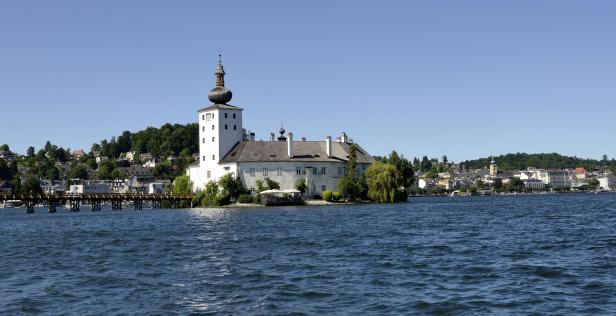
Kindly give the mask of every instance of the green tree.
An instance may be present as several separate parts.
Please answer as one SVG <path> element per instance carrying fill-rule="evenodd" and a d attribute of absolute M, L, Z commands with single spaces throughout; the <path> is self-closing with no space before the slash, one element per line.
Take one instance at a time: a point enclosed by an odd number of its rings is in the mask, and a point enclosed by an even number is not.
<path fill-rule="evenodd" d="M 0 146 L 0 151 L 9 151 L 10 149 L 8 145 L 7 144 L 3 144 L 1 145 Z"/>
<path fill-rule="evenodd" d="M 98 167 L 98 179 L 103 180 L 112 180 L 113 178 L 112 174 L 115 169 L 115 165 L 113 161 L 101 161 L 101 162 Z"/>
<path fill-rule="evenodd" d="M 339 180 L 338 187 L 341 193 L 353 199 L 360 197 L 360 188 L 358 184 L 357 169 L 357 159 L 356 146 L 352 143 L 349 148 L 349 157 L 346 166 L 346 174 Z"/>
<path fill-rule="evenodd" d="M 70 169 L 68 173 L 68 178 L 71 179 L 88 179 L 88 174 L 87 170 L 83 165 L 79 164 L 73 164 Z"/>
<path fill-rule="evenodd" d="M 227 195 L 232 199 L 236 201 L 239 195 L 245 192 L 245 189 L 244 189 L 240 179 L 233 174 L 235 173 L 227 173 L 219 179 L 218 184 L 222 190 L 222 194 Z"/>
<path fill-rule="evenodd" d="M 368 195 L 371 200 L 380 203 L 392 203 L 397 201 L 397 194 L 398 186 L 396 180 L 396 170 L 394 166 L 388 163 L 374 162 L 368 169 L 366 172 L 366 178 L 368 185 Z"/>
<path fill-rule="evenodd" d="M 40 193 L 42 192 L 42 188 L 41 188 L 39 179 L 36 176 L 32 175 L 28 175 L 26 179 L 22 184 L 21 182 L 21 187 L 20 191 L 24 193 Z"/>
<path fill-rule="evenodd" d="M 266 184 L 268 188 L 268 189 L 272 190 L 276 190 L 280 189 L 280 185 L 276 181 L 272 180 L 268 177 L 264 178 Z"/>
<path fill-rule="evenodd" d="M 305 179 L 303 178 L 301 178 L 297 180 L 295 184 L 295 188 L 303 194 L 305 193 L 307 189 L 307 185 Z"/>
<path fill-rule="evenodd" d="M 598 180 L 595 178 L 594 178 L 590 180 L 588 186 L 589 190 L 597 190 L 599 188 L 600 184 L 599 180 Z"/>
<path fill-rule="evenodd" d="M 8 165 L 4 159 L 0 159 L 0 180 L 8 180 L 12 179 L 13 176 L 10 169 Z"/>
<path fill-rule="evenodd" d="M 175 194 L 188 194 L 192 193 L 192 190 L 193 184 L 188 175 L 182 175 L 177 177 L 176 177 L 172 185 L 172 193 Z"/>

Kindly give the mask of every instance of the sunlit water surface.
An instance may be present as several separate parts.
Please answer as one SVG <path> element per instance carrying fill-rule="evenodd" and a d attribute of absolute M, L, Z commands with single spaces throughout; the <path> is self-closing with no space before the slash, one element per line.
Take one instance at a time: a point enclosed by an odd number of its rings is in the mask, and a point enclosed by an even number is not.
<path fill-rule="evenodd" d="M 543 196 L 448 198 L 417 198 L 406 204 L 276 208 L 113 211 L 91 212 L 84 207 L 80 213 L 68 213 L 64 209 L 50 215 L 43 209 L 28 215 L 21 210 L 0 209 L 0 314 L 96 315 L 133 314 L 151 315 L 222 314 L 414 314 L 616 314 L 616 194 L 572 194 Z"/>

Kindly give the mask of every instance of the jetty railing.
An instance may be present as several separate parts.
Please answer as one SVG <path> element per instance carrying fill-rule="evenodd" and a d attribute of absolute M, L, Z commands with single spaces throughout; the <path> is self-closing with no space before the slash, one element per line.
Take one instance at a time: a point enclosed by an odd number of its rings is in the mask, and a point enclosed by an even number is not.
<path fill-rule="evenodd" d="M 138 210 L 143 209 L 143 201 L 152 201 L 152 209 L 160 209 L 162 201 L 169 201 L 176 206 L 183 201 L 190 201 L 192 205 L 193 194 L 180 194 L 158 193 L 151 194 L 147 193 L 81 193 L 77 194 L 73 193 L 57 194 L 35 193 L 0 193 L 0 201 L 7 201 L 14 200 L 21 201 L 25 206 L 27 213 L 32 213 L 36 205 L 41 203 L 46 205 L 49 212 L 55 212 L 58 205 L 68 204 L 70 211 L 79 211 L 81 204 L 90 205 L 92 211 L 100 211 L 102 202 L 110 202 L 112 210 L 122 210 L 122 202 L 132 202 L 134 210 Z"/>

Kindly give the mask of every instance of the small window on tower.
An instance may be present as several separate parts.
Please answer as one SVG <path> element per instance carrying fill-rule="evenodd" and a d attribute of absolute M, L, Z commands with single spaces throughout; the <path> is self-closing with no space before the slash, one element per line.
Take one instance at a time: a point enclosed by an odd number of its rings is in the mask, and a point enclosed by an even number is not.
<path fill-rule="evenodd" d="M 215 160 L 215 155 L 212 155 L 212 160 Z"/>
<path fill-rule="evenodd" d="M 205 126 L 203 126 L 202 129 L 203 133 L 205 130 Z"/>
<path fill-rule="evenodd" d="M 202 143 L 205 143 L 205 138 L 203 138 L 202 141 Z"/>
<path fill-rule="evenodd" d="M 212 130 L 215 130 L 215 126 L 213 124 L 212 126 Z"/>
<path fill-rule="evenodd" d="M 237 126 L 235 124 L 233 127 L 234 130 L 237 130 Z"/>
<path fill-rule="evenodd" d="M 215 142 L 215 137 L 212 137 L 212 142 Z"/>
<path fill-rule="evenodd" d="M 202 120 L 205 120 L 205 115 L 202 115 Z"/>
<path fill-rule="evenodd" d="M 228 113 L 225 113 L 225 118 L 228 118 Z"/>
<path fill-rule="evenodd" d="M 233 117 L 234 120 L 236 118 L 236 114 L 234 112 Z"/>
<path fill-rule="evenodd" d="M 225 125 L 225 130 L 229 129 L 228 128 L 228 125 L 226 123 Z"/>
<path fill-rule="evenodd" d="M 203 156 L 202 159 L 204 162 L 206 160 L 206 156 Z"/>
<path fill-rule="evenodd" d="M 207 177 L 208 179 L 211 178 L 211 172 L 209 169 L 207 172 Z"/>

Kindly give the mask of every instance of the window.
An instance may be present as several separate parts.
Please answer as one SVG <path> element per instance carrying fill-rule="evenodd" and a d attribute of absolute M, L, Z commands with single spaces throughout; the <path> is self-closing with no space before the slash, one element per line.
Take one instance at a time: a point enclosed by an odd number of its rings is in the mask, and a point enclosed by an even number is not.
<path fill-rule="evenodd" d="M 237 126 L 235 124 L 233 127 L 234 130 L 237 130 Z"/>
<path fill-rule="evenodd" d="M 203 126 L 202 129 L 203 132 L 205 132 L 205 126 Z"/>
<path fill-rule="evenodd" d="M 297 167 L 296 169 L 296 173 L 297 175 L 301 175 L 302 173 L 302 169 L 301 167 Z"/>
<path fill-rule="evenodd" d="M 202 159 L 204 162 L 206 160 L 206 156 L 203 156 Z"/>
<path fill-rule="evenodd" d="M 234 120 L 236 118 L 236 114 L 234 112 L 233 117 Z"/>
<path fill-rule="evenodd" d="M 215 126 L 213 124 L 212 126 L 212 130 L 215 130 Z"/>
<path fill-rule="evenodd" d="M 215 142 L 215 137 L 212 137 L 212 142 Z"/>
<path fill-rule="evenodd" d="M 228 118 L 228 113 L 225 113 L 225 118 Z"/>
<path fill-rule="evenodd" d="M 327 190 L 327 186 L 326 185 L 322 185 L 321 187 L 321 191 L 326 191 Z"/>
<path fill-rule="evenodd" d="M 255 188 L 253 187 L 251 187 L 250 190 L 253 194 L 255 192 Z"/>
<path fill-rule="evenodd" d="M 211 178 L 211 172 L 209 169 L 207 172 L 207 177 L 208 179 Z"/>
<path fill-rule="evenodd" d="M 212 160 L 215 160 L 215 155 L 212 155 Z"/>
<path fill-rule="evenodd" d="M 322 167 L 321 170 L 321 174 L 324 175 L 326 174 L 326 167 Z"/>
<path fill-rule="evenodd" d="M 214 114 L 213 113 L 209 113 L 205 115 L 206 119 L 206 121 L 209 121 L 213 119 L 214 118 Z"/>
<path fill-rule="evenodd" d="M 225 125 L 225 130 L 229 129 L 228 128 L 228 125 L 226 123 Z"/>
<path fill-rule="evenodd" d="M 202 115 L 202 120 L 205 120 L 205 115 Z"/>
<path fill-rule="evenodd" d="M 250 176 L 255 176 L 255 168 L 250 168 L 249 171 Z"/>
<path fill-rule="evenodd" d="M 282 168 L 278 167 L 277 170 L 277 176 L 282 176 Z"/>
<path fill-rule="evenodd" d="M 317 173 L 317 168 L 311 168 L 312 170 L 312 174 L 316 175 Z"/>
<path fill-rule="evenodd" d="M 264 176 L 268 176 L 268 170 L 267 168 L 263 168 L 262 171 L 262 175 Z"/>
<path fill-rule="evenodd" d="M 338 167 L 338 175 L 342 175 L 342 167 Z"/>
<path fill-rule="evenodd" d="M 214 113 L 212 113 L 212 119 L 214 119 Z"/>
<path fill-rule="evenodd" d="M 203 138 L 202 141 L 202 143 L 205 143 L 205 138 Z"/>

